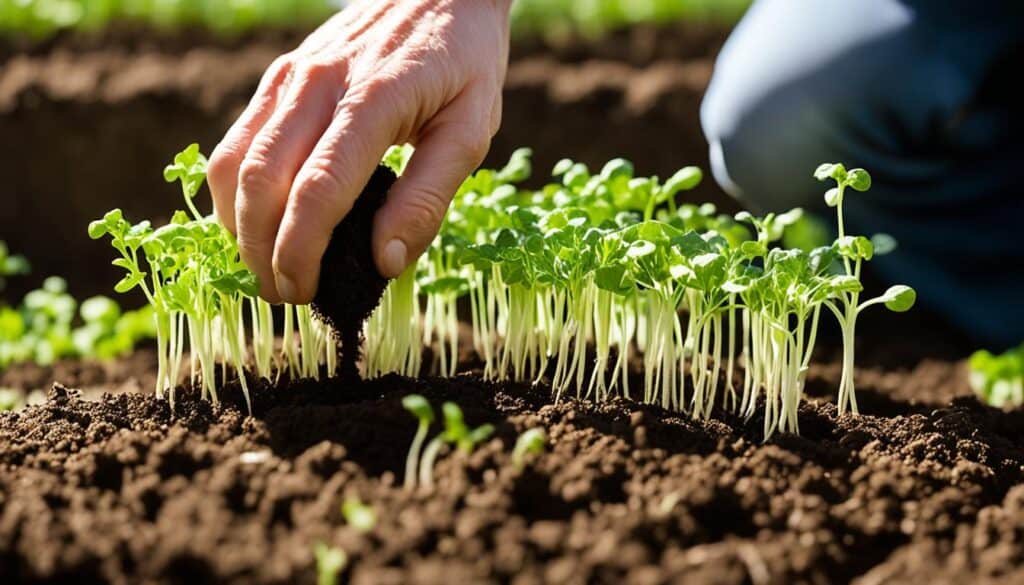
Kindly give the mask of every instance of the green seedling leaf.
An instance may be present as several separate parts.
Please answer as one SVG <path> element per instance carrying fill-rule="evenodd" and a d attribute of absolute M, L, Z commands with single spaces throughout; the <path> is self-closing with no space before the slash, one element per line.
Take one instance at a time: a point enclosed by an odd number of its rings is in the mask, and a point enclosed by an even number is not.
<path fill-rule="evenodd" d="M 606 182 L 618 179 L 632 179 L 634 175 L 634 165 L 629 161 L 622 158 L 616 158 L 605 164 L 600 173 L 600 178 Z"/>
<path fill-rule="evenodd" d="M 666 182 L 662 187 L 659 199 L 664 201 L 674 197 L 681 191 L 687 191 L 696 188 L 702 180 L 703 176 L 702 172 L 698 167 L 692 166 L 688 166 L 678 171 L 671 177 Z M 714 210 L 710 212 L 713 214 Z"/>
<path fill-rule="evenodd" d="M 866 170 L 859 168 L 849 170 L 845 183 L 855 190 L 861 192 L 867 191 L 871 186 L 871 178 L 869 174 Z"/>
<path fill-rule="evenodd" d="M 433 422 L 434 418 L 434 413 L 428 401 L 423 396 L 416 394 L 406 395 L 402 400 L 402 406 L 411 413 L 424 424 L 429 424 Z"/>
<path fill-rule="evenodd" d="M 563 175 L 569 171 L 575 164 L 572 160 L 567 158 L 563 158 L 556 163 L 551 173 L 553 177 L 558 177 Z"/>
<path fill-rule="evenodd" d="M 913 288 L 903 285 L 895 285 L 891 287 L 880 297 L 890 311 L 897 312 L 905 312 L 912 308 L 916 301 L 916 292 Z"/>
<path fill-rule="evenodd" d="M 843 164 L 839 163 L 825 163 L 820 165 L 817 168 L 814 173 L 814 177 L 821 181 L 826 180 L 830 178 L 840 183 L 846 180 L 847 176 L 846 170 Z"/>
<path fill-rule="evenodd" d="M 836 187 L 834 187 L 827 190 L 824 196 L 824 199 L 827 206 L 833 208 L 842 204 L 842 193 L 840 189 Z"/>
<path fill-rule="evenodd" d="M 524 432 L 518 437 L 512 453 L 512 457 L 513 465 L 520 469 L 524 466 L 526 456 L 531 454 L 536 456 L 541 454 L 545 451 L 546 436 L 543 428 L 533 428 Z"/>
<path fill-rule="evenodd" d="M 895 251 L 898 247 L 898 242 L 893 236 L 883 233 L 879 233 L 872 236 L 870 241 L 873 247 L 875 256 L 881 256 L 889 254 Z"/>
<path fill-rule="evenodd" d="M 21 393 L 15 390 L 6 388 L 0 388 L 0 412 L 20 410 L 24 403 Z"/>
<path fill-rule="evenodd" d="M 352 497 L 346 499 L 342 505 L 342 514 L 345 519 L 347 524 L 353 527 L 357 532 L 365 534 L 372 531 L 376 525 L 377 517 L 373 507 L 362 503 L 358 498 Z"/>
<path fill-rule="evenodd" d="M 317 572 L 317 581 L 318 585 L 337 585 L 340 574 L 344 569 L 348 562 L 347 554 L 341 548 L 331 547 L 322 542 L 317 544 L 314 550 Z"/>
<path fill-rule="evenodd" d="M 651 242 L 643 240 L 637 240 L 631 244 L 627 252 L 627 256 L 635 259 L 644 257 L 654 253 L 657 249 L 655 245 Z"/>
<path fill-rule="evenodd" d="M 82 318 L 86 323 L 99 323 L 112 327 L 121 316 L 121 310 L 119 305 L 114 300 L 104 296 L 96 296 L 88 299 L 83 302 L 79 310 Z"/>

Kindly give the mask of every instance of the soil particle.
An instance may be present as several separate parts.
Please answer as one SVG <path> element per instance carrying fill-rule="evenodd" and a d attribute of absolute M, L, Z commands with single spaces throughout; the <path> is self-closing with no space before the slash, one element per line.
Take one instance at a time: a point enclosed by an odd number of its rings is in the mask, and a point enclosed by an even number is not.
<path fill-rule="evenodd" d="M 388 167 L 378 166 L 348 214 L 333 231 L 332 237 L 322 259 L 318 289 L 312 305 L 314 312 L 332 328 L 341 344 L 342 358 L 340 364 L 342 376 L 358 377 L 357 364 L 363 324 L 377 306 L 389 280 L 378 272 L 372 249 L 372 233 L 375 214 L 384 202 L 389 190 L 396 180 L 395 174 Z"/>

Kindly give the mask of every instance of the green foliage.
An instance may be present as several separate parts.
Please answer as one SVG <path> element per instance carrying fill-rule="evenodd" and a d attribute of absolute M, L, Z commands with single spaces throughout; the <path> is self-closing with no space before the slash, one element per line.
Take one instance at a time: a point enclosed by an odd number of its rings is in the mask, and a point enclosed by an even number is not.
<path fill-rule="evenodd" d="M 971 355 L 968 361 L 970 385 L 981 400 L 997 408 L 1010 406 L 1017 407 L 1024 405 L 1024 343 L 999 355 L 995 355 L 986 350 L 980 350 Z"/>
<path fill-rule="evenodd" d="M 30 265 L 26 259 L 20 255 L 13 255 L 9 253 L 9 249 L 4 241 L 0 240 L 0 292 L 2 292 L 6 285 L 7 277 L 23 275 L 29 273 L 31 269 Z"/>
<path fill-rule="evenodd" d="M 335 547 L 331 547 L 324 543 L 320 542 L 315 545 L 314 552 L 317 574 L 317 581 L 318 585 L 337 585 L 341 573 L 348 564 L 348 556 L 342 549 Z"/>
<path fill-rule="evenodd" d="M 61 358 L 90 358 L 107 359 L 128 355 L 140 341 L 156 336 L 152 309 L 148 307 L 135 311 L 123 312 L 116 302 L 106 297 L 94 297 L 87 300 L 79 307 L 77 302 L 66 290 L 66 282 L 57 276 L 45 279 L 41 288 L 28 293 L 18 307 L 0 307 L 0 370 L 14 363 L 27 362 L 48 365 Z"/>
<path fill-rule="evenodd" d="M 0 0 L 0 35 L 20 34 L 37 39 L 48 37 L 62 30 L 72 29 L 89 32 L 99 31 L 113 23 L 144 23 L 160 29 L 175 29 L 201 27 L 222 35 L 235 36 L 257 28 L 307 28 L 323 20 L 336 11 L 339 3 L 333 0 L 55 0 Z"/>
<path fill-rule="evenodd" d="M 20 409 L 24 404 L 24 400 L 21 393 L 16 390 L 7 388 L 0 388 L 0 412 L 15 411 Z"/>
<path fill-rule="evenodd" d="M 542 35 L 549 37 L 560 37 L 572 34 L 579 34 L 592 37 L 599 36 L 613 30 L 641 23 L 664 24 L 684 20 L 707 20 L 725 22 L 733 22 L 738 19 L 750 4 L 750 0 L 518 0 L 513 4 L 512 15 L 513 34 L 524 36 Z"/>
<path fill-rule="evenodd" d="M 392 372 L 418 376 L 424 345 L 432 348 L 434 373 L 455 376 L 460 359 L 459 304 L 468 300 L 473 348 L 483 363 L 483 377 L 497 381 L 537 382 L 547 378 L 557 397 L 574 390 L 577 397 L 604 400 L 617 393 L 630 397 L 629 356 L 635 351 L 644 359 L 642 399 L 704 420 L 718 404 L 749 419 L 763 403 L 766 438 L 776 431 L 799 432 L 797 414 L 823 308 L 838 318 L 844 335 L 844 367 L 839 392 L 839 410 L 857 412 L 853 381 L 854 334 L 857 314 L 877 303 L 897 312 L 909 310 L 917 299 L 914 290 L 901 284 L 862 302 L 861 266 L 876 255 L 875 242 L 891 250 L 891 243 L 845 233 L 842 202 L 847 192 L 870 188 L 869 173 L 837 164 L 821 165 L 814 175 L 837 183 L 826 196 L 837 211 L 839 236 L 833 241 L 794 249 L 778 245 L 804 217 L 801 209 L 759 217 L 745 212 L 730 218 L 709 205 L 683 201 L 703 177 L 698 169 L 686 166 L 667 180 L 638 176 L 632 162 L 616 158 L 594 173 L 585 165 L 565 158 L 554 166 L 552 182 L 536 191 L 518 187 L 532 172 L 529 149 L 519 149 L 502 169 L 477 171 L 460 186 L 436 239 L 417 263 L 389 285 L 378 308 L 364 325 L 364 376 L 373 377 Z M 156 314 L 160 363 L 158 393 L 169 391 L 172 401 L 186 339 L 196 363 L 191 379 L 216 401 L 216 360 L 232 362 L 247 398 L 246 356 L 255 355 L 254 373 L 262 377 L 331 375 L 336 355 L 334 342 L 306 308 L 285 308 L 283 352 L 275 352 L 270 306 L 257 299 L 257 278 L 241 263 L 234 238 L 210 217 L 201 217 L 193 204 L 205 175 L 205 160 L 193 144 L 166 169 L 165 179 L 178 180 L 191 215 L 178 211 L 169 225 L 153 229 L 148 222 L 130 224 L 117 209 L 90 225 L 91 238 L 109 237 L 125 275 L 114 290 L 143 289 Z M 447 443 L 468 454 L 494 430 L 488 425 L 469 430 L 456 404 L 443 406 L 444 431 L 423 448 L 435 414 L 422 396 L 406 396 L 403 404 L 419 421 L 406 463 L 405 487 L 431 486 L 434 459 Z M 383 161 L 400 172 L 413 153 L 410 147 L 391 148 Z M 736 379 L 737 361 L 743 360 L 742 380 Z"/>
<path fill-rule="evenodd" d="M 96 32 L 115 23 L 143 23 L 161 29 L 203 28 L 224 36 L 236 36 L 256 29 L 307 28 L 324 20 L 348 2 L 341 0 L 0 0 L 0 35 L 20 34 L 36 39 L 46 38 L 62 30 Z M 595 36 L 628 26 L 643 23 L 665 24 L 682 20 L 734 22 L 750 4 L 750 0 L 518 0 L 512 5 L 512 33 L 517 36 L 561 37 L 571 34 Z"/>

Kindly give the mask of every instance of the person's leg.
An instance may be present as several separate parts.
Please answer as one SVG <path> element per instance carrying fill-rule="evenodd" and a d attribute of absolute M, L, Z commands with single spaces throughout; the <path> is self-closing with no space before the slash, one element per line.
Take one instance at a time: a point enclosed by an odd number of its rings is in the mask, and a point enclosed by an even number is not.
<path fill-rule="evenodd" d="M 900 243 L 896 253 L 873 262 L 885 278 L 917 286 L 923 303 L 941 311 L 982 341 L 1008 345 L 1024 337 L 1024 262 L 1017 250 L 1024 202 L 1015 176 L 1024 152 L 1019 99 L 979 100 L 994 80 L 1012 75 L 1012 67 L 998 65 L 1020 32 L 1019 22 L 1000 22 L 987 14 L 974 19 L 966 13 L 956 22 L 940 19 L 914 2 L 894 0 L 758 0 L 723 49 L 702 108 L 702 123 L 710 143 L 713 171 L 718 182 L 756 211 L 774 211 L 799 206 L 821 211 L 824 186 L 810 176 L 820 162 L 839 162 L 868 169 L 875 181 L 871 192 L 851 194 L 846 204 L 848 224 L 853 233 L 891 233 Z"/>

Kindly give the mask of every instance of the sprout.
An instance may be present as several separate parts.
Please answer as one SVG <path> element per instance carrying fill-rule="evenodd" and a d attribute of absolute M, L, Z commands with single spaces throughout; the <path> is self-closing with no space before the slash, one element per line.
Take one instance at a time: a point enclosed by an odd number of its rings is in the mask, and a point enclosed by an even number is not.
<path fill-rule="evenodd" d="M 410 491 L 414 489 L 416 485 L 417 471 L 421 449 L 434 418 L 433 410 L 422 395 L 407 395 L 402 401 L 403 407 L 414 415 L 418 419 L 419 424 L 407 457 L 404 483 L 405 489 Z"/>
<path fill-rule="evenodd" d="M 1024 404 L 1024 343 L 999 355 L 995 355 L 985 350 L 980 350 L 971 355 L 968 361 L 970 385 L 979 398 L 994 407 L 1001 408 L 1008 406 L 1018 407 Z"/>
<path fill-rule="evenodd" d="M 419 485 L 429 488 L 433 488 L 433 467 L 441 448 L 446 444 L 452 444 L 465 453 L 471 453 L 478 444 L 490 437 L 494 430 L 493 426 L 488 423 L 472 430 L 465 424 L 461 409 L 453 402 L 445 402 L 442 407 L 445 429 L 427 445 L 418 464 L 418 475 Z M 417 474 L 417 458 L 422 444 L 433 418 L 433 412 L 426 400 L 421 395 L 408 395 L 403 400 L 403 406 L 417 417 L 420 423 L 408 456 L 406 466 L 405 489 L 415 490 Z"/>
<path fill-rule="evenodd" d="M 372 507 L 364 504 L 356 497 L 352 497 L 346 499 L 342 505 L 341 511 L 343 516 L 348 524 L 354 528 L 357 532 L 364 533 L 372 531 L 376 524 L 376 513 Z"/>
<path fill-rule="evenodd" d="M 335 547 L 331 547 L 321 542 L 316 544 L 314 551 L 316 563 L 318 585 L 336 585 L 340 575 L 348 563 L 348 556 L 342 549 Z"/>
<path fill-rule="evenodd" d="M 24 404 L 24 400 L 22 394 L 17 390 L 6 388 L 0 388 L 0 412 L 19 410 Z"/>
<path fill-rule="evenodd" d="M 546 437 L 544 430 L 541 428 L 532 428 L 522 433 L 518 438 L 514 447 L 512 455 L 513 465 L 521 470 L 524 465 L 527 454 L 539 455 L 544 452 Z"/>

